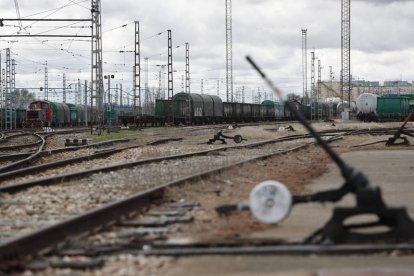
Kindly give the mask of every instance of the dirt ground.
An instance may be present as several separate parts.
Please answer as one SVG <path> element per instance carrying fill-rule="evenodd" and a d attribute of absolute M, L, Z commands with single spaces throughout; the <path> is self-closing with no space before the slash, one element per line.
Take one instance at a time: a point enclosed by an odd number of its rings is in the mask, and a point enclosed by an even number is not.
<path fill-rule="evenodd" d="M 169 190 L 168 196 L 171 200 L 179 198 L 184 201 L 200 203 L 201 206 L 193 211 L 194 223 L 190 225 L 180 225 L 181 231 L 176 234 L 177 238 L 190 238 L 195 241 L 228 240 L 244 237 L 253 236 L 257 233 L 266 233 L 279 226 L 268 225 L 255 221 L 249 211 L 237 212 L 227 216 L 220 216 L 215 212 L 214 208 L 222 204 L 235 203 L 247 200 L 251 189 L 260 182 L 271 179 L 284 183 L 294 195 L 310 191 L 310 183 L 315 179 L 325 174 L 328 170 L 328 165 L 333 162 L 319 146 L 311 146 L 303 150 L 270 158 L 241 166 L 206 180 L 195 186 L 189 184 L 183 188 L 176 188 Z M 206 266 L 216 263 L 222 263 L 217 267 L 235 266 L 234 273 L 226 273 L 226 275 L 277 275 L 317 275 L 309 272 L 309 268 L 333 267 L 329 257 L 320 258 L 316 260 L 309 256 L 296 259 L 302 263 L 308 263 L 308 270 L 277 274 L 266 268 L 264 260 L 272 257 L 257 256 L 252 258 L 240 256 L 224 257 L 223 256 L 207 257 Z M 341 140 L 332 143 L 332 147 L 339 153 L 382 150 L 388 151 L 403 150 L 413 150 L 414 147 L 385 147 L 385 142 L 359 147 L 354 147 L 387 139 L 390 136 L 376 136 L 362 135 L 345 137 Z M 406 264 L 411 261 L 412 256 L 405 256 L 388 262 L 395 268 L 389 274 L 379 271 L 368 270 L 361 274 L 360 269 L 356 272 L 333 270 L 319 270 L 318 275 L 359 275 L 414 275 L 414 272 L 403 270 L 399 271 L 395 270 L 400 262 Z M 203 266 L 203 258 L 180 258 L 175 262 L 171 262 L 160 275 L 179 275 L 183 271 L 176 266 L 193 267 Z M 280 268 L 291 268 L 296 266 L 291 258 L 278 257 L 275 261 Z M 343 257 L 339 262 L 338 268 L 353 267 L 352 259 L 356 266 L 354 258 Z M 203 269 L 193 271 L 200 275 L 221 274 L 219 269 Z M 381 259 L 389 259 L 389 256 L 381 256 L 374 262 L 366 261 L 373 266 L 382 262 Z M 248 264 L 259 269 L 254 273 L 247 268 Z M 362 257 L 358 265 L 358 268 L 365 265 Z M 356 126 L 346 124 L 347 128 Z M 339 186 L 341 179 L 336 179 Z M 263 265 L 260 269 L 260 264 L 263 260 Z"/>

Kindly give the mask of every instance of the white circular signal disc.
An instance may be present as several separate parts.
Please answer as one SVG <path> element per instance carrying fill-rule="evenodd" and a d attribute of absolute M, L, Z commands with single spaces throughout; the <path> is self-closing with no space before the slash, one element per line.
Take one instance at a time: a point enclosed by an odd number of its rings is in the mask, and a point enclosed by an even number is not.
<path fill-rule="evenodd" d="M 265 223 L 272 224 L 278 223 L 287 217 L 290 212 L 292 204 L 292 197 L 289 191 L 286 186 L 279 182 L 271 180 L 266 181 L 262 182 L 254 187 L 250 194 L 250 207 L 251 211 L 256 219 L 261 222 Z"/>

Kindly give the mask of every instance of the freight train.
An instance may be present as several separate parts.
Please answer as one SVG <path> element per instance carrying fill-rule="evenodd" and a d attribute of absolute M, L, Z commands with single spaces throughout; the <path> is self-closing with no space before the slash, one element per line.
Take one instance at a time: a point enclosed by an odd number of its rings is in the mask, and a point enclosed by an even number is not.
<path fill-rule="evenodd" d="M 182 124 L 232 123 L 245 122 L 267 121 L 286 120 L 295 120 L 295 117 L 283 103 L 266 100 L 259 104 L 254 104 L 230 102 L 224 102 L 217 96 L 203 94 L 189 93 L 177 93 L 171 100 L 156 100 L 155 109 L 155 120 L 163 124 L 168 122 L 172 122 L 177 125 Z M 335 116 L 333 105 L 326 103 L 314 103 L 316 109 L 320 108 L 322 120 Z M 296 108 L 302 112 L 308 120 L 311 118 L 311 105 L 304 105 L 297 101 L 292 101 Z"/>
<path fill-rule="evenodd" d="M 69 103 L 60 103 L 43 100 L 38 100 L 31 103 L 26 111 L 26 117 L 23 123 L 23 127 L 33 127 L 37 128 L 47 126 L 53 127 L 72 126 L 83 126 L 90 125 L 92 116 L 92 113 L 96 113 L 96 108 L 92 108 L 89 106 L 81 105 L 77 105 Z M 104 123 L 110 122 L 114 125 L 120 123 L 127 123 L 133 121 L 134 114 L 131 107 L 120 107 L 112 105 L 110 109 L 107 105 L 104 105 Z"/>
<path fill-rule="evenodd" d="M 224 102 L 217 96 L 202 94 L 191 93 L 191 94 L 181 92 L 177 94 L 170 100 L 156 100 L 155 109 L 154 114 L 143 114 L 137 111 L 134 111 L 133 107 L 119 106 L 112 104 L 110 108 L 105 103 L 104 110 L 104 124 L 110 123 L 113 125 L 124 124 L 122 125 L 133 124 L 140 126 L 161 126 L 167 123 L 180 124 L 236 123 L 241 122 L 248 122 L 286 120 L 295 120 L 294 116 L 287 107 L 283 103 L 266 100 L 259 104 L 255 104 L 228 102 Z M 66 103 L 60 103 L 43 100 L 38 100 L 31 102 L 26 111 L 23 109 L 18 111 L 17 122 L 17 127 L 36 128 L 46 127 L 83 126 L 90 125 L 92 119 L 97 110 L 89 106 Z M 336 105 L 329 103 L 313 103 L 315 109 L 320 109 L 322 119 L 331 118 L 336 117 Z M 311 119 L 311 106 L 302 104 L 298 101 L 292 101 L 295 107 L 303 113 L 307 119 Z"/>
<path fill-rule="evenodd" d="M 388 95 L 380 96 L 370 93 L 363 93 L 358 97 L 356 102 L 357 108 L 357 118 L 362 121 L 400 121 L 404 120 L 411 111 L 414 111 L 414 95 Z"/>

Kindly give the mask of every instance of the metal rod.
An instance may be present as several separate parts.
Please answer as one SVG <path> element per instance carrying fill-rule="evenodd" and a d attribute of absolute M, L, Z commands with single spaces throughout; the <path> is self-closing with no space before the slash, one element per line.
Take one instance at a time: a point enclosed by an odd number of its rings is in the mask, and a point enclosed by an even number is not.
<path fill-rule="evenodd" d="M 328 145 L 317 133 L 313 128 L 307 121 L 303 114 L 294 107 L 291 102 L 284 100 L 284 96 L 281 90 L 273 84 L 273 83 L 256 64 L 248 55 L 246 59 L 254 68 L 260 75 L 273 91 L 281 100 L 286 102 L 287 107 L 289 108 L 292 113 L 294 113 L 299 122 L 303 124 L 304 126 L 315 139 L 318 143 L 327 153 L 338 166 L 340 169 L 343 177 L 347 180 L 351 180 L 353 173 L 354 169 L 350 166 L 344 162 L 344 160 L 339 157 Z"/>

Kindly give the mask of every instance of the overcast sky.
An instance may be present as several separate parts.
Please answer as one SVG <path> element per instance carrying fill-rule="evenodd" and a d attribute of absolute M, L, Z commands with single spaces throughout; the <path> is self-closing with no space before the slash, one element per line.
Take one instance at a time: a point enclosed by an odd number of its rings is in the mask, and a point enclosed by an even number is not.
<path fill-rule="evenodd" d="M 217 94 L 217 80 L 220 84 L 220 96 L 225 100 L 225 61 L 226 57 L 225 32 L 225 0 L 120 0 L 116 1 L 102 0 L 102 15 L 104 74 L 115 74 L 112 84 L 123 83 L 123 90 L 132 90 L 132 69 L 134 58 L 131 52 L 120 53 L 120 51 L 134 51 L 134 21 L 140 21 L 141 57 L 149 57 L 149 86 L 158 86 L 158 65 L 167 63 L 167 29 L 172 29 L 173 47 L 181 46 L 173 50 L 174 70 L 174 93 L 182 90 L 181 79 L 185 69 L 185 41 L 190 43 L 191 92 L 200 93 L 200 79 L 204 79 L 204 93 Z M 250 98 L 251 90 L 268 90 L 244 59 L 250 54 L 284 91 L 302 94 L 302 77 L 301 28 L 308 29 L 308 50 L 314 50 L 322 65 L 322 80 L 329 79 L 329 65 L 333 68 L 335 78 L 339 80 L 341 49 L 340 30 L 341 0 L 233 0 L 233 68 L 235 91 L 246 85 L 246 99 Z M 354 78 L 377 81 L 404 79 L 412 82 L 414 78 L 414 35 L 412 31 L 414 24 L 414 1 L 366 0 L 353 0 L 351 10 L 351 71 Z M 57 38 L 1 38 L 0 47 L 2 58 L 2 68 L 4 68 L 5 48 L 10 47 L 17 64 L 16 87 L 39 87 L 44 85 L 44 62 L 48 61 L 49 75 L 49 87 L 62 87 L 62 73 L 66 72 L 67 84 L 90 78 L 90 44 L 85 37 L 74 41 Z M 90 18 L 90 0 L 18 0 L 21 18 Z M 23 22 L 24 29 L 20 33 L 68 34 L 88 35 L 90 31 L 86 22 L 79 23 L 53 31 L 49 30 L 69 23 L 43 23 Z M 1 0 L 0 5 L 0 18 L 17 18 L 14 0 Z M 4 21 L 5 26 L 0 28 L 0 35 L 12 34 L 18 31 L 18 22 Z M 145 84 L 144 62 L 142 58 L 142 74 L 141 85 Z"/>

